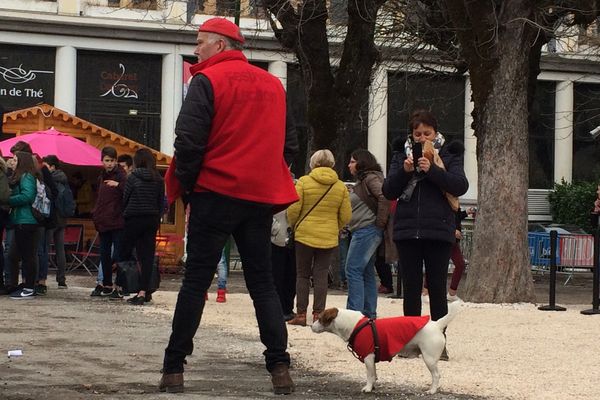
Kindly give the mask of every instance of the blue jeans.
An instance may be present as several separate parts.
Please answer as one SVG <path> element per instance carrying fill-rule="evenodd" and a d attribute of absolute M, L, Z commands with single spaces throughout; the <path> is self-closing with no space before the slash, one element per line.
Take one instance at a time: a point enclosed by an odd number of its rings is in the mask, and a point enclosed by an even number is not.
<path fill-rule="evenodd" d="M 375 257 L 375 253 L 383 238 L 383 230 L 377 227 L 373 224 L 357 230 L 352 233 L 352 237 L 348 251 L 346 262 L 346 274 L 348 286 L 348 293 L 347 308 L 351 310 L 361 311 L 365 316 L 372 318 L 376 318 L 377 298 L 377 291 L 374 266 Z"/>
<path fill-rule="evenodd" d="M 217 269 L 217 281 L 218 289 L 226 289 L 228 276 L 228 267 L 226 255 L 224 249 L 222 252 L 221 258 L 218 264 Z"/>
<path fill-rule="evenodd" d="M 290 359 L 287 350 L 287 331 L 280 302 L 274 285 L 271 264 L 271 241 L 272 207 L 268 205 L 242 201 L 210 192 L 194 193 L 189 196 L 190 212 L 188 227 L 187 255 L 185 275 L 178 296 L 172 323 L 172 332 L 165 353 L 163 368 L 164 373 L 182 373 L 186 356 L 192 354 L 194 345 L 193 340 L 200 323 L 205 303 L 205 294 L 210 286 L 223 249 L 230 235 L 233 235 L 240 254 L 247 288 L 254 305 L 261 341 L 267 349 L 263 352 L 267 370 L 271 371 L 278 362 L 289 365 Z"/>

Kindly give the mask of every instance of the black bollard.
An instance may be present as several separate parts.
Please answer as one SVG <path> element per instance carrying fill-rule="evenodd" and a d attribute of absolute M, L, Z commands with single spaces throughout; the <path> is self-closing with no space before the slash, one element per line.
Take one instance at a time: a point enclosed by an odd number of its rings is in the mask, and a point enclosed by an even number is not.
<path fill-rule="evenodd" d="M 397 265 L 397 274 L 396 289 L 396 293 L 387 297 L 397 299 L 403 298 L 402 293 L 402 270 L 400 262 L 398 262 Z"/>
<path fill-rule="evenodd" d="M 566 308 L 559 306 L 555 305 L 556 285 L 556 258 L 557 240 L 558 238 L 556 230 L 552 230 L 550 233 L 550 276 L 549 278 L 550 282 L 549 293 L 549 305 L 542 306 L 538 307 L 539 310 L 546 311 L 565 311 Z"/>
<path fill-rule="evenodd" d="M 593 308 L 581 311 L 582 314 L 587 315 L 593 315 L 600 314 L 599 306 L 600 300 L 599 288 L 600 282 L 599 264 L 600 250 L 600 225 L 597 224 L 597 218 L 595 225 L 596 227 L 594 237 L 594 248 L 593 255 L 594 259 L 593 282 L 593 292 L 592 307 Z"/>

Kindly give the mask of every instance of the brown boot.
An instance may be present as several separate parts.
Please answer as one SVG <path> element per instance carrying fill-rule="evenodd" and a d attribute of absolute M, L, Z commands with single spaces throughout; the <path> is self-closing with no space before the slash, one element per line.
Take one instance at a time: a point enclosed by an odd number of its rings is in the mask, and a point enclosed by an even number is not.
<path fill-rule="evenodd" d="M 289 370 L 287 365 L 283 363 L 277 363 L 271 372 L 273 389 L 274 394 L 291 394 L 295 390 L 295 386 L 289 374 Z"/>
<path fill-rule="evenodd" d="M 173 373 L 169 374 L 163 373 L 163 374 L 159 383 L 159 391 L 162 392 L 176 393 L 180 393 L 184 391 L 184 384 L 183 373 Z"/>
<path fill-rule="evenodd" d="M 292 319 L 286 322 L 289 324 L 292 325 L 306 326 L 307 325 L 306 320 L 306 312 L 302 313 L 299 313 Z"/>

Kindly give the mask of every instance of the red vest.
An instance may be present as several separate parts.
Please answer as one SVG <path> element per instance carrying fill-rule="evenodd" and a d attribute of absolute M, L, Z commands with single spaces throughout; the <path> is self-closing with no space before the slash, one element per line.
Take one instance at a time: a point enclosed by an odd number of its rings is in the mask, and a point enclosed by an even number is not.
<path fill-rule="evenodd" d="M 203 163 L 196 184 L 195 191 L 209 191 L 244 200 L 282 206 L 286 206 L 298 200 L 297 194 L 283 155 L 286 127 L 286 105 L 285 92 L 278 78 L 257 67 L 250 65 L 241 51 L 227 50 L 191 67 L 192 75 L 203 74 L 209 79 L 214 93 L 214 114 Z"/>
<path fill-rule="evenodd" d="M 380 347 L 379 361 L 391 361 L 394 356 L 416 335 L 416 333 L 426 325 L 430 318 L 429 316 L 412 316 L 408 317 L 399 317 L 374 319 Z M 374 347 L 373 332 L 370 325 L 366 325 L 356 335 L 353 343 L 350 343 L 354 352 L 360 361 L 364 362 L 364 358 L 368 355 L 374 352 Z M 368 319 L 365 317 L 358 322 L 355 329 Z"/>

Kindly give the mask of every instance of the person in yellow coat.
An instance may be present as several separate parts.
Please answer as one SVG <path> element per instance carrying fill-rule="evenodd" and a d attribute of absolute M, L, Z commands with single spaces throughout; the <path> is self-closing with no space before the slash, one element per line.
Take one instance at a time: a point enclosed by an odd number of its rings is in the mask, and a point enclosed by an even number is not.
<path fill-rule="evenodd" d="M 297 276 L 296 281 L 296 316 L 287 324 L 306 326 L 306 315 L 308 307 L 309 297 L 310 278 L 313 277 L 313 320 L 317 319 L 319 314 L 325 309 L 328 286 L 328 270 L 332 257 L 338 246 L 339 231 L 349 222 L 352 214 L 348 190 L 333 169 L 335 162 L 334 156 L 330 150 L 324 149 L 315 152 L 310 159 L 310 173 L 298 179 L 295 186 L 300 200 L 292 205 L 287 210 L 289 226 L 293 229 L 294 233 Z"/>

